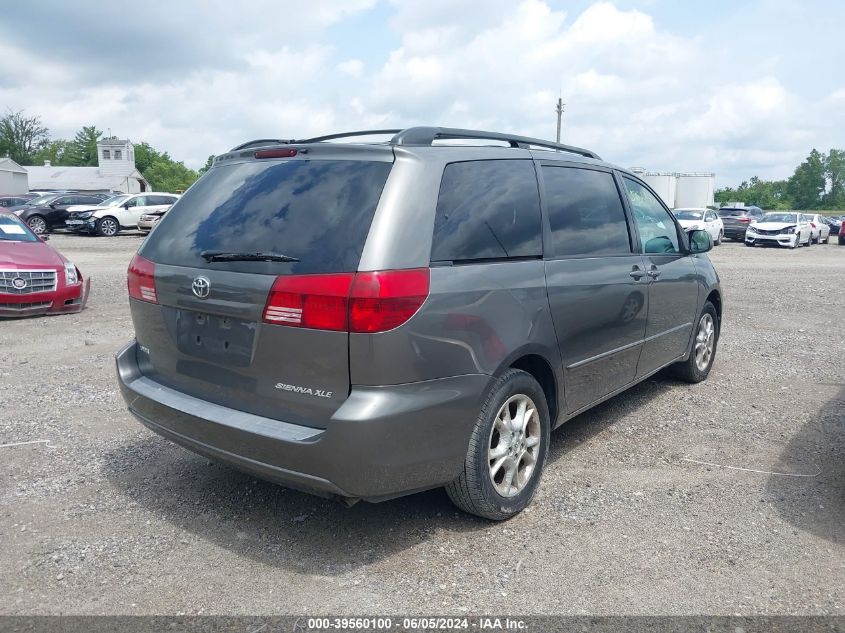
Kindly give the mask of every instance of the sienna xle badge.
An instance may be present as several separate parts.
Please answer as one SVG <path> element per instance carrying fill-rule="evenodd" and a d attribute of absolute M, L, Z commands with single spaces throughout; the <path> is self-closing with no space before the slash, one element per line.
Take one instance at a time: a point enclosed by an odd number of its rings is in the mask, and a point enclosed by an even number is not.
<path fill-rule="evenodd" d="M 552 430 L 577 414 L 669 366 L 690 383 L 706 379 L 714 361 L 722 319 L 722 297 L 717 276 L 706 254 L 713 244 L 707 231 L 684 231 L 653 191 L 634 174 L 604 162 L 588 150 L 503 134 L 440 127 L 341 134 L 299 141 L 265 140 L 246 143 L 217 158 L 212 168 L 164 215 L 130 264 L 128 286 L 136 339 L 117 354 L 118 382 L 131 412 L 147 427 L 195 452 L 280 484 L 347 501 L 378 501 L 441 485 L 463 510 L 492 519 L 506 519 L 528 505 L 542 475 Z M 389 142 L 366 142 L 377 133 L 390 135 Z M 360 137 L 360 143 L 331 143 L 332 139 Z"/>

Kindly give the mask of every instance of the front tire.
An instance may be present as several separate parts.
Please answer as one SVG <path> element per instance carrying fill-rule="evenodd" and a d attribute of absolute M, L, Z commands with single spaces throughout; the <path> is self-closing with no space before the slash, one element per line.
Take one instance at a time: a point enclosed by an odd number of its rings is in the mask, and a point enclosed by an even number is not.
<path fill-rule="evenodd" d="M 48 228 L 47 223 L 44 217 L 39 215 L 33 215 L 27 220 L 27 224 L 34 233 L 38 235 L 43 235 L 48 232 Z"/>
<path fill-rule="evenodd" d="M 724 237 L 723 231 L 720 230 L 720 231 L 717 238 L 714 243 L 716 246 L 721 245 Z"/>
<path fill-rule="evenodd" d="M 689 358 L 673 366 L 675 375 L 682 380 L 691 383 L 697 383 L 706 379 L 712 367 L 715 357 L 719 335 L 719 324 L 717 312 L 713 304 L 708 300 L 704 305 L 697 325 Z"/>
<path fill-rule="evenodd" d="M 466 512 L 492 520 L 505 520 L 519 513 L 530 503 L 538 484 L 547 455 L 551 428 L 549 412 L 544 393 L 538 382 L 529 373 L 511 368 L 497 380 L 481 409 L 471 436 L 463 470 L 456 480 L 446 486 L 446 492 L 455 505 Z"/>
<path fill-rule="evenodd" d="M 106 237 L 114 237 L 119 231 L 120 227 L 116 219 L 109 216 L 97 220 L 96 231 L 98 235 Z"/>

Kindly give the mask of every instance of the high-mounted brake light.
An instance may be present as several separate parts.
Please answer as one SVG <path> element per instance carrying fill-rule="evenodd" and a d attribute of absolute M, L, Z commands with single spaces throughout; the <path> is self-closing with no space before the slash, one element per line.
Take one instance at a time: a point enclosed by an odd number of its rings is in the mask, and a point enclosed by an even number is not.
<path fill-rule="evenodd" d="M 127 273 L 127 282 L 129 294 L 132 298 L 151 303 L 158 303 L 155 282 L 155 264 L 152 262 L 136 254 L 131 261 Z"/>
<path fill-rule="evenodd" d="M 259 150 L 254 153 L 254 157 L 257 159 L 280 158 L 287 158 L 297 156 L 297 149 L 293 148 L 282 148 L 280 149 L 275 149 Z"/>
<path fill-rule="evenodd" d="M 280 325 L 325 330 L 373 333 L 390 330 L 408 321 L 421 307 L 429 293 L 429 268 L 419 269 L 328 274 L 278 276 L 271 289 L 263 317 L 264 322 Z"/>

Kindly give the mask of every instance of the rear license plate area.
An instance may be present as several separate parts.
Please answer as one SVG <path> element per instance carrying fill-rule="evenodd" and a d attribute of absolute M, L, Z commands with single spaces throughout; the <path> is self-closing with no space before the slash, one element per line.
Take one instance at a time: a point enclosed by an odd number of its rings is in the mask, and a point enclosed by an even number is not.
<path fill-rule="evenodd" d="M 177 347 L 182 354 L 205 360 L 243 367 L 249 366 L 252 360 L 256 326 L 255 322 L 181 309 L 177 312 Z"/>

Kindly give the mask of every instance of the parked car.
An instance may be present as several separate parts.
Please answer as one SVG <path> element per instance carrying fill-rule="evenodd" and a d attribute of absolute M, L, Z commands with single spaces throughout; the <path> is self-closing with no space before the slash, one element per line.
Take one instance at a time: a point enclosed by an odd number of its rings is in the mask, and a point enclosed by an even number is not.
<path fill-rule="evenodd" d="M 168 211 L 170 207 L 167 207 L 158 211 L 154 211 L 141 216 L 138 223 L 138 230 L 143 233 L 149 233 L 152 229 L 164 215 Z"/>
<path fill-rule="evenodd" d="M 28 202 L 31 198 L 27 196 L 4 196 L 0 198 L 0 207 L 7 208 L 16 207 L 24 205 Z"/>
<path fill-rule="evenodd" d="M 760 220 L 763 215 L 763 211 L 759 207 L 753 206 L 746 206 L 744 207 L 724 207 L 720 208 L 718 214 L 723 222 L 724 236 L 733 240 L 744 240 L 747 227 L 752 222 Z"/>
<path fill-rule="evenodd" d="M 812 229 L 808 217 L 804 214 L 792 212 L 768 212 L 760 220 L 752 223 L 748 227 L 745 239 L 746 246 L 765 245 L 776 245 L 787 246 L 794 249 L 801 245 L 811 246 L 812 242 Z"/>
<path fill-rule="evenodd" d="M 12 213 L 0 210 L 0 317 L 16 317 L 77 312 L 84 308 L 89 294 L 90 280 L 83 277 L 75 265 L 45 242 L 48 237 L 36 235 L 27 224 Z"/>
<path fill-rule="evenodd" d="M 68 217 L 68 208 L 74 205 L 96 205 L 108 196 L 105 194 L 80 194 L 49 194 L 32 199 L 23 206 L 10 208 L 14 213 L 29 225 L 36 234 L 41 235 L 57 229 L 65 228 L 65 223 Z"/>
<path fill-rule="evenodd" d="M 551 430 L 579 413 L 670 366 L 687 382 L 703 381 L 711 370 L 720 330 L 722 298 L 718 277 L 706 254 L 713 242 L 706 230 L 686 233 L 653 190 L 633 173 L 602 161 L 592 151 L 498 133 L 438 128 L 395 130 L 389 143 L 330 143 L 328 139 L 247 143 L 218 158 L 208 173 L 185 193 L 142 244 L 127 272 L 135 339 L 116 355 L 119 384 L 130 411 L 152 430 L 196 452 L 284 485 L 346 500 L 381 500 L 442 485 L 459 508 L 489 519 L 506 519 L 528 506 L 546 460 Z M 438 139 L 476 139 L 477 146 L 435 144 Z M 487 145 L 490 140 L 507 142 L 509 147 Z"/>
<path fill-rule="evenodd" d="M 69 227 L 78 232 L 93 233 L 101 236 L 114 237 L 121 229 L 136 229 L 141 216 L 167 208 L 179 199 L 179 195 L 166 193 L 151 192 L 132 195 L 116 204 L 105 207 L 76 212 L 68 219 Z"/>
<path fill-rule="evenodd" d="M 843 220 L 836 216 L 820 216 L 823 222 L 827 224 L 830 229 L 829 237 L 837 237 Z"/>
<path fill-rule="evenodd" d="M 720 245 L 724 236 L 724 227 L 723 222 L 716 212 L 711 209 L 705 208 L 683 208 L 672 211 L 683 229 L 688 230 L 706 230 L 711 236 L 715 245 Z"/>
<path fill-rule="evenodd" d="M 813 242 L 817 244 L 828 243 L 830 232 L 830 227 L 822 218 L 824 217 L 819 214 L 804 214 L 811 227 L 811 238 Z"/>
<path fill-rule="evenodd" d="M 68 208 L 68 217 L 66 221 L 66 228 L 71 231 L 78 232 L 84 228 L 89 218 L 93 216 L 94 212 L 106 208 L 117 207 L 122 203 L 126 201 L 134 195 L 132 194 L 120 194 L 106 199 L 99 203 L 94 205 L 76 205 Z"/>

